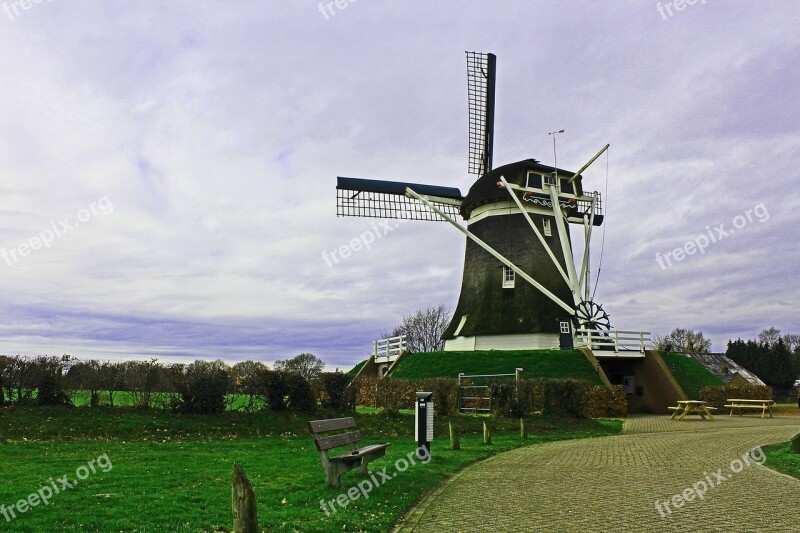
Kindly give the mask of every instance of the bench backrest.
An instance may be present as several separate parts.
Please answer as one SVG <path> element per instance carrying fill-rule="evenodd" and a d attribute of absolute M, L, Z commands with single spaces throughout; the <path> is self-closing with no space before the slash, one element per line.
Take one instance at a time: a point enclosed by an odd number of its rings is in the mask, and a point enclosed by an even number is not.
<path fill-rule="evenodd" d="M 309 421 L 309 429 L 314 438 L 317 449 L 322 452 L 342 446 L 350 445 L 351 448 L 355 448 L 354 444 L 362 439 L 360 432 L 356 431 L 327 435 L 320 435 L 329 432 L 355 428 L 356 424 L 352 417 L 346 418 Z"/>

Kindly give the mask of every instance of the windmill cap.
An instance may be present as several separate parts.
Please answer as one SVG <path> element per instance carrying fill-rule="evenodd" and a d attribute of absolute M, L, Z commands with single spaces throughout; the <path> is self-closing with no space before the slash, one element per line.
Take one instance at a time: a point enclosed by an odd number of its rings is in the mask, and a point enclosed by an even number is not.
<path fill-rule="evenodd" d="M 498 167 L 483 175 L 472 185 L 461 206 L 460 212 L 463 218 L 468 220 L 473 210 L 481 205 L 494 202 L 509 200 L 508 192 L 504 188 L 496 186 L 502 176 L 508 183 L 526 187 L 528 171 L 532 171 L 543 175 L 554 173 L 554 167 L 540 164 L 536 159 L 527 159 Z M 557 171 L 559 176 L 570 177 L 575 173 L 558 167 Z M 576 181 L 579 191 L 581 176 L 577 177 Z"/>

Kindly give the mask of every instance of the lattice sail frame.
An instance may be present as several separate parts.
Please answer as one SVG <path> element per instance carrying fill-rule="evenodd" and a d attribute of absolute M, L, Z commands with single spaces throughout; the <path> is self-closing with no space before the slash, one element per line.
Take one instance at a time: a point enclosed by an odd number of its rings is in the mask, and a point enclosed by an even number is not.
<path fill-rule="evenodd" d="M 408 187 L 422 195 L 439 209 L 451 217 L 458 215 L 460 206 L 463 199 L 459 190 L 455 188 L 407 183 L 339 177 L 337 184 L 337 216 L 398 219 L 432 221 L 446 221 L 418 200 L 406 196 L 405 192 Z"/>
<path fill-rule="evenodd" d="M 491 170 L 492 164 L 495 96 L 496 55 L 473 52 L 466 52 L 467 56 L 469 143 L 468 172 L 472 174 L 482 175 Z"/>

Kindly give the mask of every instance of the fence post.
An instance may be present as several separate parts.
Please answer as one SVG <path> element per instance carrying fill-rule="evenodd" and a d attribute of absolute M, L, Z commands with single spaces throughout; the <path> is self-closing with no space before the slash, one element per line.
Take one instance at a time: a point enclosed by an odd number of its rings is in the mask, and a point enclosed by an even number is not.
<path fill-rule="evenodd" d="M 453 425 L 453 421 L 450 421 L 449 424 L 450 448 L 453 450 L 460 450 L 460 436 L 457 427 Z"/>
<path fill-rule="evenodd" d="M 613 330 L 614 332 L 614 349 L 615 353 L 619 353 L 619 343 L 618 334 L 619 336 L 618 330 Z"/>
<path fill-rule="evenodd" d="M 484 444 L 488 444 L 488 445 L 492 444 L 492 440 L 491 429 L 487 423 L 483 421 L 483 424 Z"/>
<path fill-rule="evenodd" d="M 255 495 L 250 482 L 244 471 L 238 463 L 234 463 L 232 475 L 232 507 L 234 518 L 234 527 L 233 531 L 236 533 L 259 533 L 257 514 L 257 507 Z"/>
<path fill-rule="evenodd" d="M 464 375 L 463 371 L 458 374 L 458 406 L 459 410 L 458 413 L 460 414 L 463 409 L 463 395 L 462 382 L 462 378 Z"/>
<path fill-rule="evenodd" d="M 524 418 L 520 418 L 519 420 L 520 424 L 520 437 L 524 439 L 528 437 L 527 427 L 526 426 Z"/>

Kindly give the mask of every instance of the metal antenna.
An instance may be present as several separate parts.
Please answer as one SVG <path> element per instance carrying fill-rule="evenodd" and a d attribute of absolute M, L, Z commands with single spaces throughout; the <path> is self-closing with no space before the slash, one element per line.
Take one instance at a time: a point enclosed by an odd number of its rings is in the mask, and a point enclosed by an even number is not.
<path fill-rule="evenodd" d="M 556 185 L 558 185 L 557 166 L 556 143 L 556 135 L 566 131 L 562 129 L 557 131 L 548 132 L 548 135 L 551 135 L 553 139 L 554 159 L 554 176 L 556 180 Z"/>

